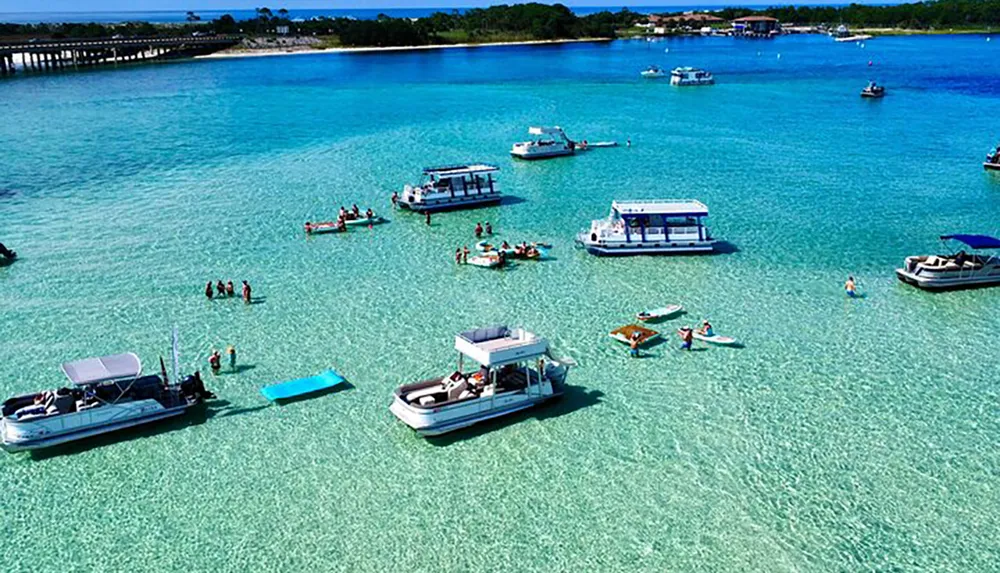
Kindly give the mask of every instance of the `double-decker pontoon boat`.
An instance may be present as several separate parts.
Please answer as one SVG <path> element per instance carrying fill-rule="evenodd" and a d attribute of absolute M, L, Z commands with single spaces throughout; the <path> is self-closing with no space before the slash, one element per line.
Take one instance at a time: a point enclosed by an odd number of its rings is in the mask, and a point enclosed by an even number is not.
<path fill-rule="evenodd" d="M 553 127 L 529 127 L 529 134 L 539 136 L 537 139 L 513 144 L 510 154 L 517 158 L 531 160 L 573 155 L 576 147 L 575 143 L 567 137 L 564 131 L 559 126 Z"/>
<path fill-rule="evenodd" d="M 613 201 L 609 218 L 593 221 L 589 230 L 583 232 L 576 238 L 590 253 L 600 255 L 679 254 L 711 253 L 717 240 L 711 237 L 702 219 L 708 216 L 708 208 L 696 200 L 640 200 L 635 201 Z"/>
<path fill-rule="evenodd" d="M 418 212 L 431 212 L 463 208 L 468 208 L 499 203 L 502 197 L 493 174 L 499 171 L 499 167 L 489 164 L 471 164 L 426 168 L 422 171 L 428 180 L 420 186 L 405 185 L 399 204 L 403 208 Z"/>
<path fill-rule="evenodd" d="M 671 70 L 671 85 L 678 86 L 690 86 L 709 85 L 714 84 L 714 76 L 709 72 L 701 69 L 690 67 L 679 67 Z"/>
<path fill-rule="evenodd" d="M 963 249 L 956 253 L 948 255 L 927 255 L 906 257 L 903 268 L 896 269 L 897 276 L 901 281 L 926 290 L 943 290 L 984 287 L 1000 285 L 1000 258 L 992 255 L 967 254 Z M 974 250 L 991 249 L 1000 249 L 1000 239 L 984 235 L 957 234 L 941 236 L 943 242 L 953 241 L 961 243 Z"/>
<path fill-rule="evenodd" d="M 180 415 L 214 395 L 206 390 L 199 375 L 189 376 L 182 381 L 170 383 L 165 373 L 142 376 L 141 362 L 135 354 L 125 353 L 63 363 L 62 369 L 73 387 L 16 396 L 3 402 L 0 423 L 1 446 L 9 452 L 44 448 Z M 175 362 L 174 379 L 178 376 Z"/>
<path fill-rule="evenodd" d="M 570 361 L 547 360 L 549 347 L 546 340 L 519 328 L 510 329 L 504 325 L 461 332 L 455 339 L 455 348 L 459 353 L 457 370 L 450 375 L 399 387 L 395 391 L 390 410 L 402 421 L 422 435 L 429 436 L 444 434 L 486 420 L 513 413 L 542 403 L 561 395 Z M 470 372 L 463 371 L 466 358 L 479 365 L 478 370 Z"/>

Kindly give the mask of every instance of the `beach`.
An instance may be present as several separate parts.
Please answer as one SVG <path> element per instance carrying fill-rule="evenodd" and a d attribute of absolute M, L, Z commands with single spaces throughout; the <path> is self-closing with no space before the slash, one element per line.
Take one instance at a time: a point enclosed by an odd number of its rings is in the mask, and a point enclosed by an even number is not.
<path fill-rule="evenodd" d="M 997 143 L 996 127 L 978 118 L 1000 101 L 993 43 L 976 36 L 879 37 L 859 45 L 808 34 L 769 39 L 705 38 L 335 53 L 315 58 L 240 57 L 20 76 L 2 83 L 0 135 L 0 241 L 20 256 L 0 272 L 0 391 L 6 397 L 68 385 L 60 364 L 91 356 L 134 351 L 150 374 L 171 363 L 171 329 L 178 329 L 181 372 L 199 371 L 216 398 L 191 416 L 42 453 L 0 455 L 0 560 L 5 571 L 507 571 L 570 572 L 934 570 L 983 571 L 994 568 L 1000 506 L 995 340 L 1000 328 L 1000 288 L 929 294 L 899 282 L 893 273 L 909 255 L 940 253 L 940 234 L 998 232 L 1000 179 L 982 170 L 983 155 Z M 453 373 L 457 332 L 500 324 L 524 327 L 550 341 L 553 355 L 575 359 L 561 401 L 443 438 L 422 439 L 388 411 L 396 387 Z M 575 246 L 574 238 L 620 199 L 673 199 L 704 202 L 711 234 L 729 247 L 711 256 L 596 257 Z M 424 217 L 392 208 L 390 194 L 423 181 L 423 168 L 469 162 L 496 164 L 501 205 Z M 456 248 L 474 248 L 476 222 L 491 223 L 495 240 L 548 242 L 552 258 L 496 270 L 454 264 Z M 624 144 L 546 161 L 514 161 L 508 151 L 538 125 L 560 125 L 572 139 Z M 687 313 L 651 326 L 664 338 L 635 358 L 609 332 L 634 322 L 638 310 L 681 303 Z M 266 400 L 259 388 L 332 369 L 350 383 L 337 391 L 281 405 Z M 354 203 L 386 217 L 385 224 L 307 238 L 303 223 L 331 220 Z M 649 66 L 697 66 L 713 72 L 716 85 L 681 89 L 638 75 Z M 681 351 L 676 329 L 705 320 L 744 346 Z M 252 283 L 255 304 L 204 295 L 206 281 Z M 233 345 L 240 371 L 211 374 L 207 358 Z M 888 87 L 884 100 L 862 100 L 858 93 L 872 78 Z M 853 275 L 864 298 L 849 299 L 842 286 Z"/>
<path fill-rule="evenodd" d="M 210 59 L 248 57 L 261 57 L 299 55 L 328 53 L 333 54 L 350 53 L 393 52 L 426 50 L 475 48 L 480 47 L 554 45 L 577 43 L 611 42 L 612 38 L 583 38 L 579 39 L 544 40 L 501 42 L 441 44 L 419 46 L 363 47 L 347 47 L 325 48 L 297 47 L 266 49 L 232 49 L 199 56 L 194 59 Z"/>

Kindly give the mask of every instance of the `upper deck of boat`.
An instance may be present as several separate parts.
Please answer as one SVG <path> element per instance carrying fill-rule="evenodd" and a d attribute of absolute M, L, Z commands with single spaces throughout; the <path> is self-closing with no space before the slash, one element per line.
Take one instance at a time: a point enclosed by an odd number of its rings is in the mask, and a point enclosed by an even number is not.
<path fill-rule="evenodd" d="M 428 167 L 423 169 L 424 174 L 430 176 L 435 176 L 441 178 L 447 178 L 460 177 L 466 175 L 470 175 L 490 173 L 499 171 L 499 167 L 495 165 L 484 163 L 477 163 L 473 164 L 453 165 L 448 166 Z"/>
<path fill-rule="evenodd" d="M 462 332 L 456 336 L 455 349 L 485 366 L 495 366 L 524 360 L 545 354 L 549 348 L 546 340 L 520 328 L 509 329 L 505 326 L 495 326 Z"/>
<path fill-rule="evenodd" d="M 614 201 L 612 205 L 613 210 L 624 216 L 631 215 L 655 215 L 701 217 L 708 216 L 708 207 L 697 200 L 635 200 L 633 201 Z"/>

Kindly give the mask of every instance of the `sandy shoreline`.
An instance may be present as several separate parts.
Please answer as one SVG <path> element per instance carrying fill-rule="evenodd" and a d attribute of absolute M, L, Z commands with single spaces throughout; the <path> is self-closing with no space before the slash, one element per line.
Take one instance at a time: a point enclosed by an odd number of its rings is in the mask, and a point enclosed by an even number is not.
<path fill-rule="evenodd" d="M 210 59 L 306 55 L 311 54 L 329 54 L 408 51 L 445 49 L 456 48 L 470 48 L 504 46 L 549 45 L 575 43 L 611 42 L 612 38 L 584 38 L 582 39 L 543 40 L 479 43 L 442 44 L 419 46 L 369 47 L 348 47 L 321 49 L 313 48 L 278 48 L 272 49 L 224 51 L 195 57 L 195 59 Z"/>

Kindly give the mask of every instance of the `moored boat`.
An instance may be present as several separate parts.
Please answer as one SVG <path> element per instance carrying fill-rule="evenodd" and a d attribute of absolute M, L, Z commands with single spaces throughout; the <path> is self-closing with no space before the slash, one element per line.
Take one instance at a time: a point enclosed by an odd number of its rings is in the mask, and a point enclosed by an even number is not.
<path fill-rule="evenodd" d="M 551 359 L 547 341 L 521 328 L 510 328 L 501 325 L 462 332 L 455 337 L 455 348 L 458 352 L 458 368 L 452 374 L 421 382 L 403 385 L 395 390 L 390 410 L 397 418 L 424 436 L 439 435 L 542 404 L 561 395 L 571 361 Z M 477 371 L 465 372 L 464 366 L 466 359 L 479 366 Z"/>
<path fill-rule="evenodd" d="M 613 201 L 609 217 L 604 219 L 592 221 L 590 229 L 577 235 L 577 242 L 585 247 L 591 254 L 602 255 L 677 254 L 691 254 L 712 253 L 717 242 L 710 234 L 703 221 L 708 215 L 708 208 L 702 203 L 692 200 L 638 200 L 634 201 Z"/>
<path fill-rule="evenodd" d="M 662 69 L 654 65 L 640 72 L 640 74 L 643 78 L 650 79 L 656 79 L 666 77 L 666 72 Z"/>
<path fill-rule="evenodd" d="M 641 311 L 636 314 L 637 320 L 645 322 L 666 319 L 683 311 L 683 307 L 680 305 L 667 305 L 667 306 Z"/>
<path fill-rule="evenodd" d="M 14 396 L 3 403 L 0 430 L 3 448 L 8 451 L 40 449 L 184 414 L 192 407 L 214 397 L 204 386 L 198 373 L 179 381 L 175 359 L 174 382 L 168 380 L 165 370 L 162 374 L 142 375 L 141 361 L 134 353 L 125 353 L 63 363 L 62 369 L 72 386 L 49 391 Z"/>
<path fill-rule="evenodd" d="M 993 255 L 969 254 L 964 250 L 960 250 L 956 253 L 945 255 L 924 255 L 907 257 L 902 268 L 896 269 L 897 276 L 901 281 L 925 290 L 949 290 L 987 287 L 1000 285 L 1000 258 Z M 958 242 L 975 251 L 979 250 L 1000 249 L 1000 239 L 985 235 L 962 234 L 940 236 L 942 242 Z"/>
<path fill-rule="evenodd" d="M 1000 144 L 988 154 L 983 164 L 984 169 L 994 171 L 1000 171 Z"/>
<path fill-rule="evenodd" d="M 400 207 L 418 212 L 432 212 L 456 209 L 477 207 L 500 203 L 502 196 L 494 176 L 499 170 L 498 166 L 482 163 L 425 168 L 423 172 L 428 181 L 418 186 L 406 185 L 397 203 Z"/>
<path fill-rule="evenodd" d="M 678 86 L 693 86 L 710 85 L 714 84 L 714 76 L 709 72 L 698 68 L 688 67 L 679 67 L 671 70 L 671 85 Z"/>
<path fill-rule="evenodd" d="M 871 81 L 861 92 L 861 98 L 867 98 L 876 99 L 884 97 L 886 91 L 884 86 L 877 85 L 875 81 Z"/>
<path fill-rule="evenodd" d="M 550 158 L 573 155 L 576 148 L 575 142 L 569 139 L 561 127 L 555 126 L 553 127 L 529 127 L 529 134 L 538 136 L 537 139 L 513 144 L 510 152 L 513 157 L 526 160 Z"/>

